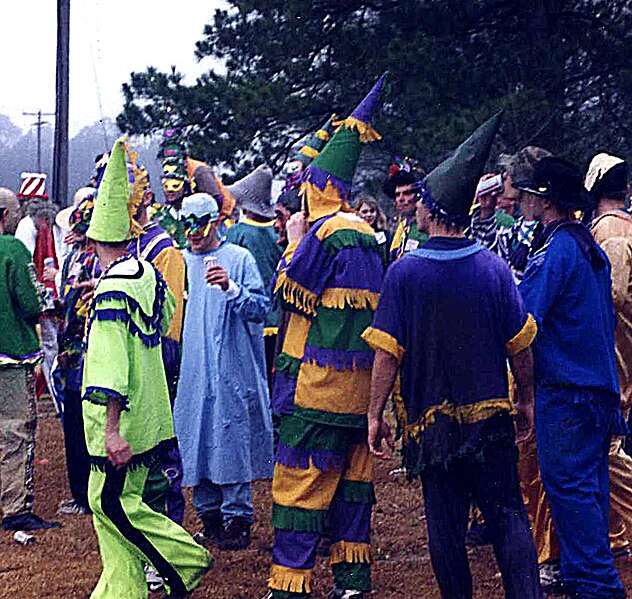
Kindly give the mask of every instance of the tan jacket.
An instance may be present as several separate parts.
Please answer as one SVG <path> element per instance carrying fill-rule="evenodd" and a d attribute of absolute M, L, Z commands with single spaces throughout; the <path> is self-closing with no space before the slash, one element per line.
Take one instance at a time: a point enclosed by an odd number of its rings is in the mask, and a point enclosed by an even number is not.
<path fill-rule="evenodd" d="M 632 216 L 620 210 L 605 212 L 594 220 L 592 226 L 592 232 L 595 239 L 608 256 L 612 269 L 612 285 L 613 299 L 618 321 L 615 338 L 618 371 L 620 376 L 622 409 L 628 410 L 632 403 Z"/>

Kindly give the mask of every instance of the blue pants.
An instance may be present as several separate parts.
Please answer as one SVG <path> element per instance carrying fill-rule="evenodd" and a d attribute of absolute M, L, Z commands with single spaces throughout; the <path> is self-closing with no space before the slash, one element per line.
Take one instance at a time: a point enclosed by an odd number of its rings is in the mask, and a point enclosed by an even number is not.
<path fill-rule="evenodd" d="M 561 573 L 570 596 L 584 599 L 625 597 L 625 593 L 613 561 L 608 536 L 608 526 L 610 501 L 609 488 L 608 457 L 614 418 L 618 408 L 609 396 L 589 389 L 538 388 L 536 392 L 536 438 L 541 477 L 551 508 L 561 547 Z"/>
<path fill-rule="evenodd" d="M 193 504 L 200 518 L 210 512 L 221 511 L 225 524 L 229 523 L 235 516 L 245 517 L 252 524 L 254 514 L 254 510 L 249 482 L 223 485 L 216 484 L 204 478 L 193 489 Z"/>
<path fill-rule="evenodd" d="M 517 469 L 517 451 L 513 443 L 506 441 L 496 446 L 490 441 L 485 449 L 482 460 L 464 460 L 447 468 L 437 467 L 423 470 L 422 479 L 431 562 L 443 599 L 472 599 L 472 582 L 465 543 L 471 502 L 476 501 L 490 529 L 495 556 L 500 570 L 507 599 L 540 599 L 541 595 L 536 553 L 528 519 L 520 491 Z"/>

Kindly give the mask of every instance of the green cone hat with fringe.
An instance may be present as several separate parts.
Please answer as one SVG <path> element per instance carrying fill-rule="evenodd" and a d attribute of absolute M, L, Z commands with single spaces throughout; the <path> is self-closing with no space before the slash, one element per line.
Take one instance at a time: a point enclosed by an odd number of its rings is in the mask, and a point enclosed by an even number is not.
<path fill-rule="evenodd" d="M 376 83 L 367 95 L 347 119 L 333 123 L 336 128 L 334 135 L 306 169 L 300 191 L 306 197 L 310 220 L 315 220 L 347 208 L 346 203 L 350 194 L 353 178 L 361 151 L 362 144 L 380 140 L 381 136 L 372 128 L 371 123 L 380 104 L 386 77 L 386 72 Z"/>
<path fill-rule="evenodd" d="M 120 242 L 128 240 L 133 236 L 132 223 L 129 211 L 130 190 L 126 160 L 126 143 L 124 138 L 119 138 L 115 143 L 99 187 L 90 224 L 86 234 L 88 238 L 100 242 Z"/>
<path fill-rule="evenodd" d="M 470 219 L 470 209 L 480 177 L 484 174 L 484 169 L 490 153 L 491 147 L 501 122 L 503 113 L 499 112 L 481 126 L 456 149 L 450 157 L 434 168 L 418 186 L 422 202 L 430 209 L 434 217 L 448 225 L 466 226 Z"/>

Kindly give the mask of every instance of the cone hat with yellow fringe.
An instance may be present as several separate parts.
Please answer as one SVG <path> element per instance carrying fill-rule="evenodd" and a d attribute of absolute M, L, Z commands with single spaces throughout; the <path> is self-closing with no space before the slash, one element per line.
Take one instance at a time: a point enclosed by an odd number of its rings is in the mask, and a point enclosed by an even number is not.
<path fill-rule="evenodd" d="M 98 190 L 90 225 L 86 233 L 87 237 L 94 241 L 108 243 L 117 243 L 129 240 L 139 232 L 139 225 L 132 219 L 139 205 L 134 206 L 130 196 L 130 185 L 126 161 L 127 145 L 125 138 L 119 138 L 115 143 Z"/>
<path fill-rule="evenodd" d="M 376 83 L 368 94 L 355 109 L 348 118 L 333 124 L 337 127 L 335 133 L 322 150 L 305 170 L 301 187 L 301 193 L 305 197 L 311 221 L 333 214 L 341 210 L 348 210 L 347 201 L 349 199 L 353 178 L 360 154 L 362 144 L 380 140 L 381 136 L 372 128 L 371 123 L 380 104 L 386 77 L 386 72 Z"/>

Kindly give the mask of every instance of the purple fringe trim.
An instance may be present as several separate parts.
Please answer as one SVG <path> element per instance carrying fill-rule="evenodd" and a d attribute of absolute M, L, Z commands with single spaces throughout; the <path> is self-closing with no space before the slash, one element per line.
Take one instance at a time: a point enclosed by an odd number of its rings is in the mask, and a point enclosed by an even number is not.
<path fill-rule="evenodd" d="M 330 180 L 334 187 L 341 191 L 342 199 L 347 199 L 351 191 L 352 183 L 329 173 L 312 164 L 307 168 L 303 177 L 303 181 L 314 185 L 323 192 Z"/>
<path fill-rule="evenodd" d="M 427 178 L 424 178 L 418 185 L 417 193 L 422 202 L 430 211 L 434 218 L 449 227 L 454 226 L 460 228 L 464 228 L 470 224 L 471 218 L 469 214 L 463 215 L 457 215 L 449 214 L 446 210 L 433 196 L 427 182 Z"/>
<path fill-rule="evenodd" d="M 346 460 L 346 455 L 343 453 L 338 453 L 328 450 L 320 450 L 305 448 L 294 448 L 280 443 L 277 447 L 275 458 L 275 462 L 287 467 L 305 470 L 310 467 L 310 458 L 314 467 L 320 471 L 325 472 L 334 471 L 339 472 L 343 470 Z"/>
<path fill-rule="evenodd" d="M 306 344 L 304 350 L 303 362 L 315 363 L 320 367 L 333 367 L 340 372 L 357 368 L 362 369 L 372 369 L 374 356 L 372 352 L 342 350 L 328 349 L 316 347 L 312 345 Z"/>
<path fill-rule="evenodd" d="M 93 321 L 97 318 L 101 320 L 115 320 L 128 323 L 130 334 L 138 336 L 146 347 L 156 347 L 160 342 L 162 327 L 164 303 L 166 299 L 166 284 L 161 274 L 154 266 L 150 265 L 154 271 L 156 279 L 155 296 L 152 309 L 153 314 L 149 315 L 144 312 L 139 304 L 135 299 L 124 292 L 120 291 L 105 292 L 96 296 L 86 329 L 85 341 L 87 342 Z M 136 311 L 146 327 L 155 331 L 149 334 L 143 332 L 133 321 L 130 316 L 125 310 L 117 309 L 98 309 L 99 304 L 109 300 L 123 300 L 131 311 Z M 116 261 L 108 268 L 108 272 L 114 264 L 120 261 Z M 130 257 L 125 256 L 121 261 Z"/>
<path fill-rule="evenodd" d="M 132 319 L 129 313 L 122 309 L 99 309 L 94 311 L 91 321 L 91 325 L 95 320 L 106 321 L 113 321 L 124 322 L 128 327 L 131 334 L 138 337 L 145 346 L 149 348 L 157 347 L 160 343 L 161 336 L 159 330 L 149 334 L 143 332 Z"/>

